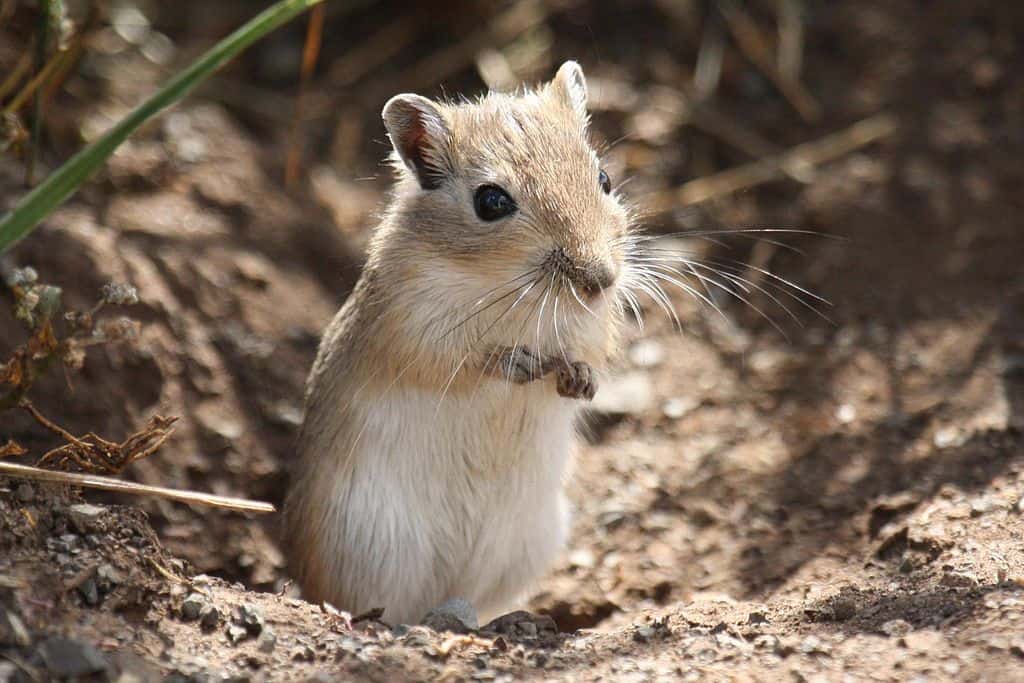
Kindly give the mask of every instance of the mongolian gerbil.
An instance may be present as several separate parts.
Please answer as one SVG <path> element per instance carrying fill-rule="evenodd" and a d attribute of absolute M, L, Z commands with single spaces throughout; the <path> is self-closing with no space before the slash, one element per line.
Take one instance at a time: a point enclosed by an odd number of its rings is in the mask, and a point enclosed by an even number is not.
<path fill-rule="evenodd" d="M 586 84 L 580 65 L 567 61 L 548 85 L 517 95 L 491 93 L 474 102 L 443 105 L 413 94 L 397 95 L 382 109 L 399 175 L 395 193 L 371 244 L 365 269 L 355 289 L 326 330 L 308 382 L 305 419 L 286 507 L 286 531 L 290 564 L 308 599 L 356 612 L 383 606 L 385 621 L 415 623 L 430 609 L 454 597 L 467 598 L 485 618 L 501 612 L 544 570 L 564 545 L 569 517 L 562 486 L 569 465 L 578 407 L 595 394 L 595 372 L 615 345 L 622 312 L 618 294 L 627 265 L 628 217 L 587 138 Z"/>

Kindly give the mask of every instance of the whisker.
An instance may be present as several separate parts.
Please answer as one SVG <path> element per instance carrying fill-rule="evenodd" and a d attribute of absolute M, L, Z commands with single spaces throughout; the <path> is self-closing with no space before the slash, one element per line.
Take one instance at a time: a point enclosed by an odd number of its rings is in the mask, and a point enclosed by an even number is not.
<path fill-rule="evenodd" d="M 450 334 L 464 325 L 474 318 L 480 315 L 507 298 L 516 294 L 526 283 L 513 288 L 514 289 L 499 297 L 482 308 L 473 312 L 461 320 L 438 337 L 437 341 L 441 341 Z M 474 306 L 478 306 L 484 301 L 489 294 L 520 279 L 533 275 L 538 269 L 536 268 L 491 290 L 480 298 Z"/>

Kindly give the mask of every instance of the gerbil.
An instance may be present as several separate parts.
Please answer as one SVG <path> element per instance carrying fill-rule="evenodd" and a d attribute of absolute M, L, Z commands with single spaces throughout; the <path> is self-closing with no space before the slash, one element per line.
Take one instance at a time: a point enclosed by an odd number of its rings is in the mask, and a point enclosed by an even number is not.
<path fill-rule="evenodd" d="M 578 409 L 596 390 L 596 374 L 615 345 L 622 312 L 618 293 L 626 268 L 629 217 L 587 139 L 586 82 L 579 64 L 567 61 L 549 84 L 515 95 L 490 93 L 471 103 L 437 103 L 413 94 L 396 95 L 382 109 L 398 176 L 395 192 L 371 243 L 361 279 L 324 334 L 307 386 L 306 411 L 286 505 L 285 526 L 290 565 L 308 600 L 328 602 L 354 613 L 382 606 L 386 622 L 415 624 L 431 609 L 454 597 L 468 599 L 485 619 L 509 607 L 562 550 L 568 530 L 568 509 L 562 486 L 569 467 Z"/>

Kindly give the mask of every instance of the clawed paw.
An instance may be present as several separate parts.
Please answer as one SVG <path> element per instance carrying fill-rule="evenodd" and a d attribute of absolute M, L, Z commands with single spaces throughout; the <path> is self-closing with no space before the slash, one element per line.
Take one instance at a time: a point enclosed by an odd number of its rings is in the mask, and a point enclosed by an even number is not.
<path fill-rule="evenodd" d="M 525 347 L 518 346 L 511 349 L 505 349 L 497 356 L 497 364 L 502 376 L 515 384 L 523 384 L 540 379 L 546 374 L 547 370 L 541 358 Z"/>
<path fill-rule="evenodd" d="M 596 374 L 589 364 L 582 362 L 571 362 L 558 369 L 557 374 L 557 392 L 564 397 L 588 400 L 592 400 L 597 390 Z"/>

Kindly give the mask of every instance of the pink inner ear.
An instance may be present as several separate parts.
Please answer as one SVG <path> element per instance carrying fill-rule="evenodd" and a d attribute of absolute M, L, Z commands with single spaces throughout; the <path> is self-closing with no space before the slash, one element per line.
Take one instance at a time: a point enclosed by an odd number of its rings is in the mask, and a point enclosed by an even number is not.
<path fill-rule="evenodd" d="M 440 185 L 440 179 L 438 171 L 429 165 L 426 154 L 429 141 L 426 127 L 421 111 L 413 110 L 409 119 L 407 130 L 403 133 L 401 143 L 403 155 L 412 166 L 423 189 L 434 189 Z"/>
<path fill-rule="evenodd" d="M 408 157 L 413 158 L 418 157 L 422 155 L 422 151 L 426 144 L 426 129 L 418 112 L 414 112 L 409 121 L 409 126 L 406 133 L 403 137 L 403 151 Z"/>

